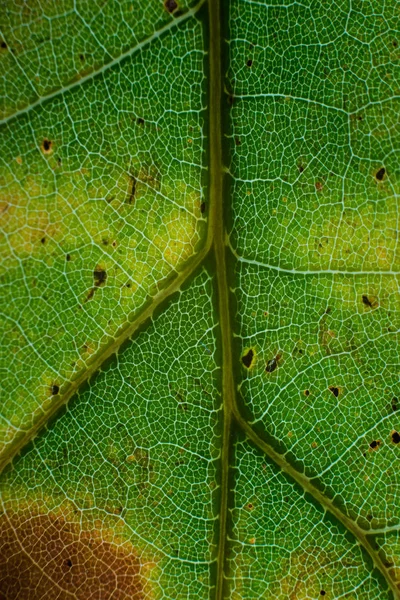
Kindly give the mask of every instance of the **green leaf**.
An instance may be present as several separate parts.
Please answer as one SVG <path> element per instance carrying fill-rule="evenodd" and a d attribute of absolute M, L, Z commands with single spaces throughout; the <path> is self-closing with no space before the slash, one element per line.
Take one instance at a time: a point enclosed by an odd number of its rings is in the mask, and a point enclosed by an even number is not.
<path fill-rule="evenodd" d="M 397 2 L 274 3 L 252 0 L 164 1 L 28 3 L 6 0 L 0 20 L 1 105 L 0 174 L 2 329 L 2 395 L 0 417 L 0 597 L 8 600 L 145 598 L 238 600 L 343 598 L 362 600 L 400 599 L 400 403 L 398 345 L 400 318 L 398 226 L 400 114 L 399 6 Z"/>

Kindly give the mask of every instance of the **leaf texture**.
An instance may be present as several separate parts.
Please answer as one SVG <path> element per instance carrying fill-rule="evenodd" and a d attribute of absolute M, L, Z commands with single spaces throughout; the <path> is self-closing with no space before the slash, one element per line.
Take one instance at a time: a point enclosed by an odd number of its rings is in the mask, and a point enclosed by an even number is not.
<path fill-rule="evenodd" d="M 400 404 L 398 342 L 400 319 L 398 223 L 399 205 L 399 2 L 267 2 L 259 0 L 189 1 L 26 3 L 6 0 L 0 20 L 0 180 L 2 327 L 2 396 L 0 416 L 0 598 L 7 600 L 121 599 L 308 600 L 325 599 L 394 600 L 400 599 Z"/>

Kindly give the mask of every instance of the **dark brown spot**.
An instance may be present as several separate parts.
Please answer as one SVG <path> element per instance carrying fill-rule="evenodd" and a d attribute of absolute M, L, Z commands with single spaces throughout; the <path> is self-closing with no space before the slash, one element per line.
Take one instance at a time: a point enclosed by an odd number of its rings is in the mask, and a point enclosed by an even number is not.
<path fill-rule="evenodd" d="M 85 61 L 85 56 L 82 54 L 80 54 L 79 57 L 80 61 L 83 62 Z"/>
<path fill-rule="evenodd" d="M 235 140 L 235 144 L 236 146 L 240 146 L 241 144 L 241 143 L 240 139 L 236 137 Z"/>
<path fill-rule="evenodd" d="M 275 371 L 276 370 L 278 366 L 278 362 L 281 356 L 278 354 L 277 356 L 269 360 L 266 365 L 265 370 L 267 373 L 271 373 Z"/>
<path fill-rule="evenodd" d="M 46 240 L 45 236 L 44 238 L 43 236 L 40 241 L 41 241 L 42 244 L 45 244 Z"/>
<path fill-rule="evenodd" d="M 200 206 L 200 210 L 202 214 L 205 212 L 206 206 L 205 202 L 202 202 Z"/>
<path fill-rule="evenodd" d="M 247 509 L 251 511 L 251 509 L 252 511 L 254 507 L 252 503 L 248 503 L 247 505 Z"/>
<path fill-rule="evenodd" d="M 362 297 L 362 301 L 364 305 L 371 307 L 372 307 L 372 303 L 369 299 L 368 296 L 364 295 Z"/>
<path fill-rule="evenodd" d="M 96 288 L 91 288 L 91 289 L 88 294 L 85 301 L 88 301 L 92 299 L 96 290 Z M 81 306 L 80 308 L 82 308 Z"/>
<path fill-rule="evenodd" d="M 42 149 L 43 153 L 48 154 L 50 154 L 52 150 L 52 143 L 50 140 L 46 139 L 44 139 L 42 143 Z"/>
<path fill-rule="evenodd" d="M 397 40 L 393 40 L 392 44 L 393 42 L 393 47 L 397 48 L 398 47 L 398 43 Z"/>
<path fill-rule="evenodd" d="M 304 167 L 301 163 L 299 166 L 298 164 L 298 169 L 301 174 L 304 170 Z"/>
<path fill-rule="evenodd" d="M 338 387 L 330 386 L 329 389 L 334 396 L 337 397 L 339 396 L 339 389 Z"/>
<path fill-rule="evenodd" d="M 136 122 L 138 123 L 136 124 L 143 126 L 144 124 L 144 119 L 140 117 L 138 117 Z"/>
<path fill-rule="evenodd" d="M 309 396 L 310 394 L 310 390 L 306 389 L 304 392 L 305 396 Z"/>
<path fill-rule="evenodd" d="M 96 267 L 96 268 L 93 273 L 94 283 L 95 286 L 98 287 L 104 284 L 107 278 L 107 274 L 105 270 L 100 267 Z"/>
<path fill-rule="evenodd" d="M 79 523 L 51 512 L 46 515 L 34 513 L 31 506 L 27 511 L 0 517 L 0 597 L 9 600 L 35 600 L 53 597 L 56 589 L 56 596 L 61 599 L 73 598 L 77 600 L 85 600 L 96 597 L 122 599 L 133 598 L 141 600 L 147 597 L 144 580 L 141 574 L 141 562 L 135 548 L 127 544 L 119 545 L 102 538 L 102 524 L 89 523 L 87 529 L 82 529 Z M 155 564 L 147 559 L 149 565 Z"/>
<path fill-rule="evenodd" d="M 323 188 L 323 183 L 319 181 L 318 181 L 315 183 L 315 187 L 317 191 L 321 191 Z"/>
<path fill-rule="evenodd" d="M 52 395 L 57 395 L 59 392 L 59 386 L 57 384 L 53 384 L 51 388 L 51 391 Z"/>
<path fill-rule="evenodd" d="M 70 262 L 69 261 L 71 260 L 71 256 L 72 255 L 68 254 L 66 256 L 66 261 Z"/>
<path fill-rule="evenodd" d="M 381 444 L 381 441 L 379 440 L 373 440 L 369 445 L 371 450 L 377 450 Z"/>
<path fill-rule="evenodd" d="M 235 98 L 234 100 L 234 95 L 232 94 L 228 94 L 227 101 L 230 106 L 231 106 L 234 104 Z"/>
<path fill-rule="evenodd" d="M 246 368 L 250 368 L 251 365 L 253 360 L 254 355 L 254 351 L 251 349 L 249 349 L 245 355 L 243 355 L 241 359 L 243 364 Z"/>
<path fill-rule="evenodd" d="M 398 407 L 397 402 L 398 402 L 398 398 L 394 397 L 392 399 L 392 409 L 393 411 L 397 411 Z"/>
<path fill-rule="evenodd" d="M 326 594 L 325 590 L 321 590 L 320 593 L 321 596 L 325 596 Z"/>
<path fill-rule="evenodd" d="M 400 436 L 399 432 L 395 431 L 392 431 L 391 435 L 391 439 L 394 444 L 399 444 L 400 442 Z"/>
<path fill-rule="evenodd" d="M 178 7 L 178 5 L 176 1 L 174 0 L 165 0 L 164 5 L 165 9 L 170 13 L 172 13 L 176 11 Z"/>
<path fill-rule="evenodd" d="M 253 63 L 252 59 L 249 59 L 246 64 L 248 66 L 246 67 L 251 67 Z"/>
<path fill-rule="evenodd" d="M 7 49 L 7 45 L 5 41 L 3 39 L 0 43 L 0 47 L 5 50 Z"/>
<path fill-rule="evenodd" d="M 384 167 L 381 167 L 377 172 L 375 176 L 378 181 L 382 181 L 384 177 L 386 171 Z"/>
<path fill-rule="evenodd" d="M 137 182 L 136 178 L 133 175 L 129 175 L 129 176 L 131 183 L 129 193 L 129 195 L 126 202 L 128 204 L 133 205 L 135 201 L 135 195 Z"/>

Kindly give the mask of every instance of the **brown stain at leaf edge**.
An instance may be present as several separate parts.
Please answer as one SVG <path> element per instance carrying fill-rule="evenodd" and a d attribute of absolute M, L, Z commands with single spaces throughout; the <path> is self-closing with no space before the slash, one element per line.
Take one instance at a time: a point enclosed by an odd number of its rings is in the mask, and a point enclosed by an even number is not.
<path fill-rule="evenodd" d="M 9 600 L 69 599 L 86 600 L 90 598 L 106 598 L 112 600 L 138 600 L 149 597 L 143 570 L 149 567 L 148 561 L 145 567 L 137 551 L 128 543 L 123 547 L 104 539 L 98 523 L 93 525 L 93 529 L 83 529 L 76 523 L 53 512 L 46 514 L 35 514 L 28 510 L 14 514 L 9 517 L 4 514 L 0 517 L 0 597 Z"/>

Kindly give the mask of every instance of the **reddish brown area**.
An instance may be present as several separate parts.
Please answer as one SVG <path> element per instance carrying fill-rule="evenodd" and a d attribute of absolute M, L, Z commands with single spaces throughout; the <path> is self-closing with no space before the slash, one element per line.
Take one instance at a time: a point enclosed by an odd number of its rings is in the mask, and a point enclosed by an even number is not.
<path fill-rule="evenodd" d="M 13 515 L 9 520 L 3 515 L 0 519 L 0 600 L 81 600 L 138 600 L 145 597 L 144 582 L 140 574 L 141 565 L 137 556 L 118 546 L 102 539 L 99 531 L 82 530 L 77 524 L 55 515 L 33 515 L 29 517 L 25 514 L 24 516 Z"/>

